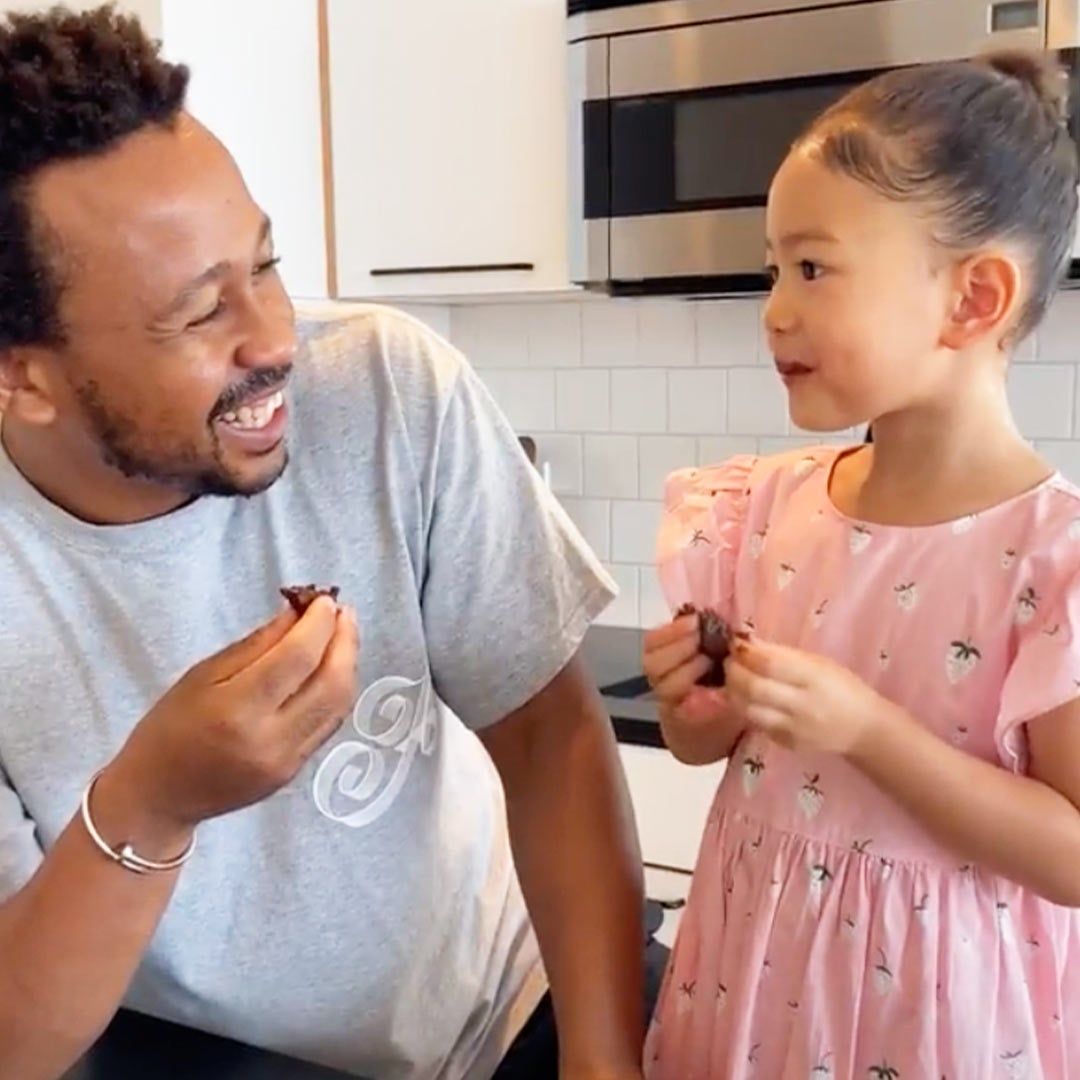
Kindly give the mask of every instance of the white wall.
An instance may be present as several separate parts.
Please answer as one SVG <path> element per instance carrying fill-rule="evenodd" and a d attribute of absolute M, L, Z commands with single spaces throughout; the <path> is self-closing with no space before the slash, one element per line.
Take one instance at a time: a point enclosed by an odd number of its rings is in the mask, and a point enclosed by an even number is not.
<path fill-rule="evenodd" d="M 753 300 L 711 302 L 586 300 L 560 304 L 476 305 L 450 308 L 451 339 L 468 355 L 520 433 L 536 436 L 541 457 L 551 461 L 553 486 L 582 531 L 621 585 L 622 594 L 601 620 L 617 625 L 652 626 L 668 617 L 651 563 L 665 474 L 680 466 L 711 463 L 740 452 L 768 453 L 821 440 L 790 428 L 784 393 L 774 373 L 760 331 L 760 302 Z M 1080 353 L 1080 293 L 1062 293 L 1047 322 L 1018 358 L 1010 375 L 1010 396 L 1021 430 L 1067 475 L 1080 482 L 1080 411 L 1077 400 Z"/>

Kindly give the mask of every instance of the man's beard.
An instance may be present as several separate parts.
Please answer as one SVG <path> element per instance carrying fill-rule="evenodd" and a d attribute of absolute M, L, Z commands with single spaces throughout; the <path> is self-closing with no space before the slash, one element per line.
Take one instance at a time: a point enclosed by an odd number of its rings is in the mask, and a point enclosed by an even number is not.
<path fill-rule="evenodd" d="M 288 454 L 284 455 L 279 468 L 247 482 L 234 474 L 224 461 L 221 446 L 214 432 L 213 419 L 235 408 L 238 403 L 263 389 L 283 384 L 291 369 L 287 367 L 256 372 L 244 384 L 231 388 L 218 400 L 208 422 L 211 444 L 209 456 L 193 442 L 177 442 L 168 447 L 162 447 L 146 436 L 132 419 L 113 410 L 106 404 L 96 383 L 88 382 L 74 388 L 105 463 L 128 478 L 150 482 L 196 498 L 207 496 L 232 497 L 251 497 L 266 491 L 278 480 L 288 464 Z"/>

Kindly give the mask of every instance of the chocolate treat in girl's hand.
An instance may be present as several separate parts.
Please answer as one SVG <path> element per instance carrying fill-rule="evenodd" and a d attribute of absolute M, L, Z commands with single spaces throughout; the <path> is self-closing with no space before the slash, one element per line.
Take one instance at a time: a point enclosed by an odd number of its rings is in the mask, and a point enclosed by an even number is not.
<path fill-rule="evenodd" d="M 724 663 L 731 650 L 731 630 L 727 623 L 712 609 L 706 609 L 700 612 L 691 604 L 684 604 L 676 614 L 676 618 L 692 614 L 698 614 L 700 635 L 700 648 L 702 653 L 714 661 L 713 666 L 699 681 L 699 685 L 712 688 L 724 687 L 725 679 Z"/>
<path fill-rule="evenodd" d="M 311 604 L 320 596 L 328 596 L 336 602 L 340 589 L 336 586 L 321 588 L 313 584 L 303 586 L 281 587 L 280 592 L 290 604 L 297 615 L 303 615 Z"/>

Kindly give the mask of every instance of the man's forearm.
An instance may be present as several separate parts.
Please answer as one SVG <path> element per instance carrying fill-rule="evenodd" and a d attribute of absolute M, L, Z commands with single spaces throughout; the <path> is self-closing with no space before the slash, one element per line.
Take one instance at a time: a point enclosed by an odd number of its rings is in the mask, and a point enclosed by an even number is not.
<path fill-rule="evenodd" d="M 488 742 L 506 786 L 510 833 L 518 872 L 550 980 L 559 1034 L 562 1075 L 568 1077 L 635 1076 L 640 1069 L 644 1022 L 643 961 L 643 894 L 641 862 L 632 810 L 611 727 L 598 698 L 573 665 L 524 710 L 529 715 L 510 718 L 505 735 L 518 723 L 528 735 L 509 751 L 500 736 Z"/>
<path fill-rule="evenodd" d="M 854 764 L 917 819 L 936 839 L 956 853 L 959 859 L 979 864 L 1029 888 L 1055 903 L 1080 906 L 1080 812 L 1063 796 L 1037 779 L 1015 775 L 946 743 L 897 706 L 889 706 L 880 724 L 875 725 L 871 736 L 850 756 Z"/>
<path fill-rule="evenodd" d="M 178 873 L 137 875 L 112 863 L 95 847 L 78 818 L 66 830 L 28 885 L 0 908 L 0 1076 L 31 1080 L 53 1080 L 67 1070 L 98 1036 L 117 1009 L 175 888 Z M 182 832 L 142 830 L 123 805 L 124 795 L 106 785 L 95 792 L 99 829 L 111 840 L 119 828 L 130 828 L 143 839 L 142 851 L 151 859 L 175 854 L 187 844 Z"/>

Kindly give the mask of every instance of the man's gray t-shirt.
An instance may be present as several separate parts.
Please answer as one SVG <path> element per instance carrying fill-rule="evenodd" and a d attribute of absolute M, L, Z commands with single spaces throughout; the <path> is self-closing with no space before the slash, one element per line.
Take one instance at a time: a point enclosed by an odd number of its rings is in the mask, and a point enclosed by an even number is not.
<path fill-rule="evenodd" d="M 291 389 L 291 465 L 268 493 L 249 499 L 202 499 L 166 517 L 126 527 L 96 527 L 76 520 L 46 501 L 0 453 L 0 899 L 22 887 L 70 820 L 90 775 L 113 756 L 142 715 L 185 670 L 266 620 L 280 604 L 279 585 L 335 583 L 360 616 L 362 694 L 354 715 L 287 788 L 256 806 L 207 823 L 131 989 L 128 1004 L 142 1011 L 371 1077 L 487 1077 L 544 989 L 544 978 L 510 859 L 501 792 L 490 761 L 473 733 L 509 715 L 546 685 L 573 655 L 589 623 L 613 595 L 611 582 L 523 456 L 513 433 L 461 355 L 418 322 L 388 309 L 369 307 L 347 319 L 306 324 Z"/>

